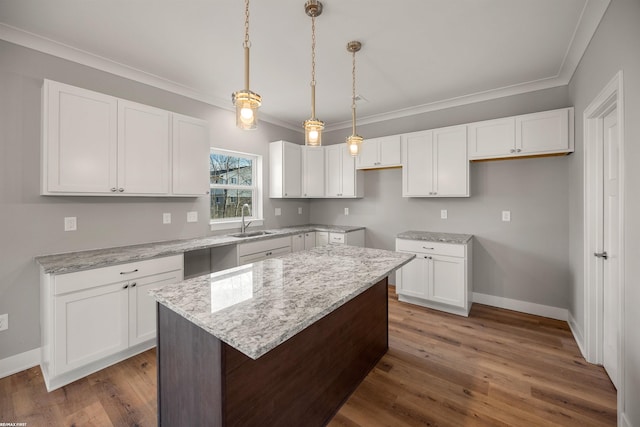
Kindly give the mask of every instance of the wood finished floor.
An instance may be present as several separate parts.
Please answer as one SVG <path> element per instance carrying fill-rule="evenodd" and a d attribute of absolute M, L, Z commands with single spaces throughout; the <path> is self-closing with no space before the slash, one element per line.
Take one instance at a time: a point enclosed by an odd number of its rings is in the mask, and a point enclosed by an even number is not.
<path fill-rule="evenodd" d="M 583 360 L 566 323 L 475 304 L 468 319 L 398 302 L 391 286 L 389 301 L 389 351 L 361 384 L 331 421 L 329 426 L 548 426 L 616 426 L 616 391 L 601 367 L 590 365 Z M 24 422 L 28 427 L 73 426 L 156 426 L 156 363 L 155 350 L 150 350 L 50 393 L 46 392 L 39 367 L 33 368 L 0 380 L 0 422 Z"/>

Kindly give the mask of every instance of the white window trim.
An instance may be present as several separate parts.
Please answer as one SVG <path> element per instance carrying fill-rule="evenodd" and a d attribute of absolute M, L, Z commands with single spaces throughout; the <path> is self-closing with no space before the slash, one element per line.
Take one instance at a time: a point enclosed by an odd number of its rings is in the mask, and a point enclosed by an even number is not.
<path fill-rule="evenodd" d="M 254 173 L 253 178 L 255 182 L 255 195 L 253 201 L 253 208 L 250 216 L 245 217 L 246 222 L 252 221 L 249 227 L 263 226 L 264 222 L 262 197 L 263 193 L 262 177 L 263 173 L 263 160 L 261 155 L 211 147 L 210 153 L 225 153 L 231 156 L 244 156 L 254 158 Z M 213 231 L 236 229 L 241 227 L 241 219 L 237 218 L 231 218 L 223 220 L 212 220 L 210 217 L 210 230 Z M 241 185 L 236 188 L 243 188 Z M 232 185 L 228 187 L 236 187 Z"/>

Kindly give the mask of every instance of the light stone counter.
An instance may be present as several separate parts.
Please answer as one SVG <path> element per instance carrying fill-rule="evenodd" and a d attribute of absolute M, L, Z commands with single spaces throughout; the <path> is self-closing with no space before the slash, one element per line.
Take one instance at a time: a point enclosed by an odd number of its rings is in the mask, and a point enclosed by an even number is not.
<path fill-rule="evenodd" d="M 415 255 L 384 250 L 337 245 L 328 245 L 197 277 L 177 284 L 150 291 L 157 301 L 249 357 L 256 359 L 357 296 L 411 260 Z"/>
<path fill-rule="evenodd" d="M 406 231 L 397 235 L 396 238 L 411 240 L 420 240 L 434 242 L 439 242 L 455 244 L 466 244 L 471 240 L 473 236 L 469 234 L 448 233 L 421 231 Z"/>
<path fill-rule="evenodd" d="M 225 235 L 179 240 L 157 242 L 145 244 L 90 250 L 42 256 L 36 257 L 36 261 L 42 266 L 44 273 L 61 274 L 125 263 L 179 254 L 190 251 L 253 241 L 298 234 L 303 232 L 320 231 L 328 231 L 342 233 L 364 229 L 364 227 L 352 226 L 340 226 L 311 224 L 303 226 L 289 227 L 269 230 L 272 234 L 245 238 L 241 238 Z"/>

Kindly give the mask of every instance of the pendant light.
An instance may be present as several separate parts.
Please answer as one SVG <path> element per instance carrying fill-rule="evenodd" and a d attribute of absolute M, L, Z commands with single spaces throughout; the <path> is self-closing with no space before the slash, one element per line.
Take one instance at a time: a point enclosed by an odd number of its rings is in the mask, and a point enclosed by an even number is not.
<path fill-rule="evenodd" d="M 250 48 L 249 31 L 249 0 L 245 0 L 245 37 L 243 45 L 244 49 L 244 89 L 233 93 L 232 96 L 232 101 L 236 108 L 236 126 L 241 129 L 246 130 L 252 130 L 257 128 L 258 113 L 258 109 L 261 105 L 262 97 L 249 89 L 249 52 Z"/>
<path fill-rule="evenodd" d="M 312 43 L 311 48 L 312 56 L 311 71 L 312 69 L 311 80 L 311 118 L 310 118 L 304 122 L 305 138 L 305 145 L 316 146 L 320 146 L 322 141 L 322 132 L 325 123 L 316 118 L 315 113 L 315 41 L 315 18 L 322 14 L 322 3 L 316 0 L 310 0 L 305 3 L 305 13 L 312 18 Z"/>
<path fill-rule="evenodd" d="M 346 138 L 346 142 L 350 154 L 355 157 L 359 154 L 361 145 L 363 138 L 356 134 L 356 92 L 355 88 L 356 80 L 356 68 L 355 53 L 361 49 L 361 43 L 358 41 L 352 41 L 347 44 L 347 50 L 352 53 L 352 134 Z"/>

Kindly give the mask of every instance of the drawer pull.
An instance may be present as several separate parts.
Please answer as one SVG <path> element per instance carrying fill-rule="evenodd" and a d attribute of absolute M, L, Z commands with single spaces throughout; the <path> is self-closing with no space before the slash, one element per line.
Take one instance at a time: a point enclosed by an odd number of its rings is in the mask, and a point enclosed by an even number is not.
<path fill-rule="evenodd" d="M 123 288 L 123 289 L 127 289 L 128 287 L 128 285 L 124 285 Z"/>
<path fill-rule="evenodd" d="M 132 289 L 133 288 L 136 287 L 137 283 L 135 282 L 134 282 L 130 285 Z"/>
<path fill-rule="evenodd" d="M 134 270 L 124 272 L 120 272 L 121 275 L 125 275 L 134 273 L 139 271 L 138 269 L 134 269 Z"/>
<path fill-rule="evenodd" d="M 423 246 L 422 248 L 428 250 L 434 250 L 434 248 L 432 247 L 427 247 Z"/>

